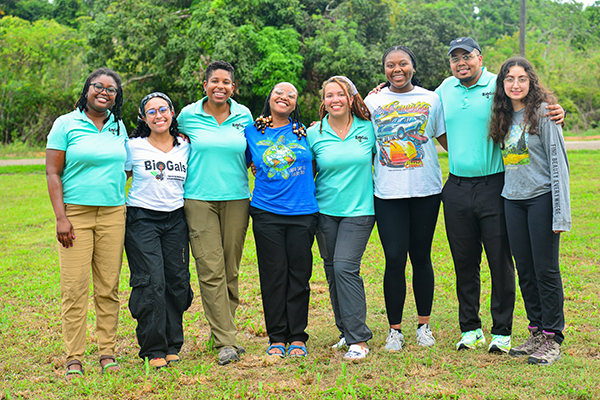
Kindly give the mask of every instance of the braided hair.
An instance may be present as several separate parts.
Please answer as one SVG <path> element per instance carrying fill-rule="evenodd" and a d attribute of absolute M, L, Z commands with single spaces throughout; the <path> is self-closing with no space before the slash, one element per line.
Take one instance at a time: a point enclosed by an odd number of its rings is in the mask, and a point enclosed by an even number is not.
<path fill-rule="evenodd" d="M 82 112 L 88 111 L 87 102 L 87 97 L 91 81 L 100 76 L 108 76 L 112 78 L 117 85 L 117 95 L 113 106 L 110 110 L 115 122 L 117 123 L 117 135 L 120 135 L 120 128 L 118 122 L 122 119 L 123 92 L 121 79 L 116 72 L 108 68 L 101 68 L 92 72 L 87 78 L 80 96 L 75 106 L 78 109 Z M 107 115 L 106 119 L 102 122 L 107 123 L 111 116 Z"/>
<path fill-rule="evenodd" d="M 158 97 L 166 101 L 171 112 L 175 111 L 173 105 L 170 99 L 166 94 L 159 92 L 154 92 L 144 97 L 140 103 L 138 116 L 137 119 L 137 126 L 129 136 L 131 138 L 140 137 L 142 138 L 149 137 L 151 133 L 150 129 L 143 117 L 145 116 L 145 107 L 149 100 L 153 98 Z M 169 130 L 169 134 L 173 137 L 173 146 L 179 146 L 178 138 L 180 133 L 178 129 L 178 124 L 177 119 L 173 116 Z"/>
<path fill-rule="evenodd" d="M 273 87 L 265 101 L 265 103 L 260 115 L 254 122 L 254 126 L 264 134 L 266 128 L 271 126 L 272 122 L 272 115 L 270 106 L 270 102 L 273 92 L 279 83 Z M 306 129 L 301 121 L 301 117 L 302 119 L 300 107 L 297 100 L 296 105 L 289 117 L 292 121 L 292 127 L 293 131 L 298 137 L 300 140 L 302 136 L 306 136 Z"/>
<path fill-rule="evenodd" d="M 320 91 L 321 98 L 322 100 L 319 109 L 320 122 L 319 131 L 320 135 L 322 132 L 322 121 L 328 114 L 325 105 L 324 99 L 326 86 L 330 83 L 336 83 L 341 87 L 345 94 L 348 101 L 353 100 L 350 110 L 353 115 L 361 119 L 369 121 L 371 117 L 371 114 L 358 91 L 350 79 L 344 76 L 334 76 L 324 82 Z"/>
<path fill-rule="evenodd" d="M 411 82 L 412 86 L 421 86 L 422 88 L 422 84 L 416 76 L 417 70 L 417 62 L 416 57 L 410 48 L 406 46 L 399 45 L 388 48 L 385 52 L 382 57 L 382 64 L 385 70 L 385 63 L 388 55 L 393 52 L 400 51 L 404 52 L 410 57 L 412 65 L 415 71 L 412 77 Z M 389 87 L 391 84 L 388 80 L 383 87 Z"/>

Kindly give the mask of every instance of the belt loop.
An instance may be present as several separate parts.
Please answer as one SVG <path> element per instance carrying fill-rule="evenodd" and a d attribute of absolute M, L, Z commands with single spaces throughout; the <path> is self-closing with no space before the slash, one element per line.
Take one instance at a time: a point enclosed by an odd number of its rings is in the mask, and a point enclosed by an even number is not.
<path fill-rule="evenodd" d="M 488 175 L 486 175 L 485 178 L 485 183 L 487 187 L 488 184 Z"/>
<path fill-rule="evenodd" d="M 460 185 L 461 183 L 461 178 L 459 177 L 457 177 L 457 185 Z"/>

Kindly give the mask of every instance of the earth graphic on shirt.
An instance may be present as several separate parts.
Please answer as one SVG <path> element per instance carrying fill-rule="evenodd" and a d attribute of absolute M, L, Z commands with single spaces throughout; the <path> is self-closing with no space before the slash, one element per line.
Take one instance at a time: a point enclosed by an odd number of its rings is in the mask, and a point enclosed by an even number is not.
<path fill-rule="evenodd" d="M 286 170 L 293 165 L 296 160 L 296 154 L 290 149 L 293 148 L 306 149 L 298 143 L 291 143 L 286 145 L 286 141 L 284 136 L 280 136 L 276 143 L 274 143 L 270 140 L 262 140 L 256 143 L 260 146 L 269 146 L 269 148 L 263 153 L 264 169 L 268 169 L 268 177 L 270 178 L 274 177 L 277 173 L 281 174 L 282 178 L 287 179 L 289 178 L 289 172 Z"/>

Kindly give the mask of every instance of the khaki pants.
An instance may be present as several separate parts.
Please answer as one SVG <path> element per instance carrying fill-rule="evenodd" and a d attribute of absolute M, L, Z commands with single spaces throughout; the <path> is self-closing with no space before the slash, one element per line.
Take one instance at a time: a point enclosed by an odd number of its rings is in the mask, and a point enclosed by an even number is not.
<path fill-rule="evenodd" d="M 89 289 L 90 269 L 93 277 L 93 293 L 96 312 L 96 325 L 98 340 L 98 355 L 114 355 L 120 303 L 118 297 L 119 278 L 123 255 L 126 206 L 106 207 L 74 205 L 69 204 L 65 207 L 67 217 L 73 226 L 75 239 L 71 248 L 65 248 L 59 245 L 63 333 L 67 352 L 67 362 L 75 359 L 82 360 L 86 345 L 86 332 Z"/>
<path fill-rule="evenodd" d="M 195 259 L 203 307 L 215 341 L 215 348 L 228 347 L 237 348 L 236 340 L 237 328 L 235 322 L 235 312 L 239 303 L 238 274 L 249 217 L 249 199 L 226 201 L 206 201 L 186 199 L 184 208 L 188 225 L 192 253 Z"/>

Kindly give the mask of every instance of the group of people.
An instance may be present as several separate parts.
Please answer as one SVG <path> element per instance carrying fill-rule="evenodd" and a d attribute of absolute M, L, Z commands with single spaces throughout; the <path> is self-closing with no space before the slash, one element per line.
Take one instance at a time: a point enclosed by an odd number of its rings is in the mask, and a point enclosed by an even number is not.
<path fill-rule="evenodd" d="M 372 333 L 366 322 L 366 296 L 360 272 L 361 260 L 376 221 L 385 257 L 384 293 L 389 325 L 385 351 L 401 351 L 406 342 L 401 327 L 406 294 L 405 267 L 410 255 L 417 312 L 416 344 L 432 347 L 436 341 L 429 325 L 434 295 L 434 272 L 431 260 L 432 241 L 441 202 L 456 272 L 461 336 L 456 349 L 471 349 L 485 343 L 479 313 L 481 252 L 484 245 L 492 277 L 492 339 L 488 351 L 528 357 L 528 363 L 549 365 L 558 360 L 564 335 L 563 293 L 558 260 L 559 232 L 570 230 L 568 163 L 560 126 L 565 113 L 540 83 L 530 63 L 521 57 L 507 60 L 497 77 L 483 68 L 481 50 L 471 37 L 452 40 L 448 54 L 453 74 L 434 93 L 419 86 L 417 58 L 407 46 L 390 47 L 381 58 L 387 82 L 363 99 L 348 76 L 334 76 L 322 83 L 319 122 L 307 129 L 303 123 L 295 86 L 285 81 L 274 85 L 258 118 L 254 122 L 248 109 L 231 98 L 235 85 L 234 69 L 228 62 L 214 61 L 205 69 L 204 98 L 183 108 L 177 118 L 169 96 L 156 91 L 141 99 L 137 126 L 128 139 L 121 117 L 123 94 L 120 77 L 111 69 L 97 69 L 87 79 L 75 110 L 56 119 L 47 141 L 47 184 L 56 219 L 60 261 L 63 332 L 67 351 L 66 379 L 83 376 L 89 277 L 92 270 L 101 371 L 119 371 L 115 350 L 119 305 L 118 286 L 123 248 L 129 261 L 131 293 L 128 306 L 136 322 L 140 357 L 157 369 L 178 361 L 184 338 L 181 318 L 193 301 L 189 269 L 189 247 L 195 259 L 202 302 L 220 366 L 239 360 L 245 349 L 236 342 L 235 312 L 239 303 L 238 272 L 250 215 L 252 220 L 270 357 L 306 357 L 308 312 L 313 259 L 311 249 L 316 237 L 326 273 L 339 341 L 331 347 L 347 350 L 343 359 L 358 361 L 366 357 Z M 511 251 L 515 258 L 531 333 L 525 344 L 511 348 L 515 280 Z M 449 151 L 450 174 L 444 186 L 434 140 Z M 255 176 L 254 191 L 249 192 L 248 167 Z M 125 181 L 132 176 L 132 186 L 125 201 Z"/>

